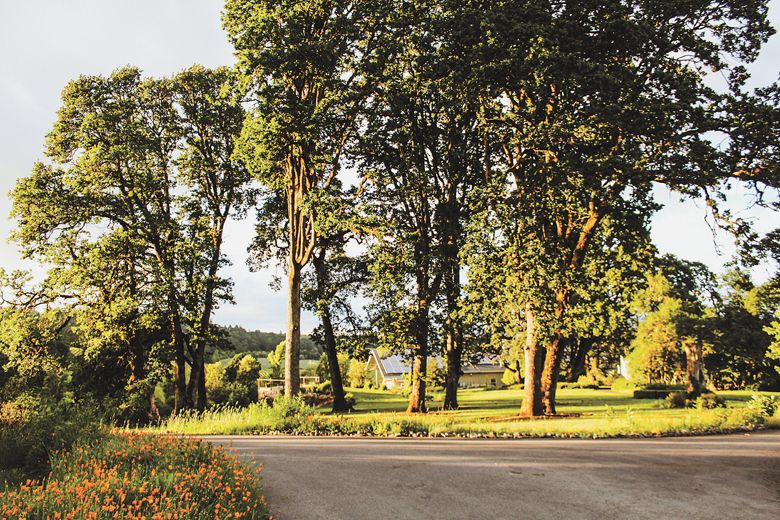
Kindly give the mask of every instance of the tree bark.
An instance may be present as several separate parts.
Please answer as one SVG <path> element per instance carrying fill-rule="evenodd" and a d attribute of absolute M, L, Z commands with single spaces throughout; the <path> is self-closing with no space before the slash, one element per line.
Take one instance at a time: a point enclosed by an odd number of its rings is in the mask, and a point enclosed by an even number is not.
<path fill-rule="evenodd" d="M 586 363 L 587 355 L 590 351 L 594 343 L 593 339 L 589 338 L 579 338 L 574 346 L 572 346 L 571 354 L 569 360 L 569 366 L 567 372 L 566 381 L 572 383 L 577 381 L 579 377 L 586 374 Z"/>
<path fill-rule="evenodd" d="M 457 244 L 453 243 L 450 247 L 447 260 L 449 264 L 445 286 L 447 309 L 447 316 L 445 324 L 446 365 L 444 409 L 455 409 L 459 408 L 458 399 L 458 386 L 461 373 L 463 347 L 462 342 L 462 331 L 457 315 L 459 309 L 460 293 L 460 267 L 457 257 Z M 457 240 L 453 235 L 452 239 Z"/>
<path fill-rule="evenodd" d="M 427 413 L 426 396 L 426 385 L 425 376 L 427 369 L 427 355 L 420 354 L 421 349 L 418 347 L 417 352 L 414 357 L 412 369 L 412 388 L 407 409 L 407 413 Z"/>
<path fill-rule="evenodd" d="M 285 350 L 285 382 L 284 391 L 287 396 L 297 395 L 300 391 L 300 329 L 301 307 L 301 266 L 290 260 L 288 273 L 289 283 L 287 318 L 287 328 Z"/>
<path fill-rule="evenodd" d="M 539 348 L 536 326 L 536 320 L 535 313 L 529 304 L 527 304 L 525 313 L 526 319 L 526 343 L 524 352 L 525 358 L 525 368 L 524 389 L 525 395 L 521 406 L 520 415 L 526 417 L 534 417 L 543 415 L 543 408 L 541 386 L 541 375 L 544 364 L 544 350 Z"/>
<path fill-rule="evenodd" d="M 174 344 L 175 362 L 174 385 L 174 413 L 180 412 L 191 407 L 191 402 L 188 398 L 186 384 L 186 362 L 184 352 L 185 348 L 180 318 L 177 311 L 173 310 L 171 312 L 170 324 L 172 340 Z"/>
<path fill-rule="evenodd" d="M 346 396 L 343 385 L 343 381 L 338 359 L 337 346 L 331 320 L 329 306 L 325 303 L 321 317 L 326 350 L 328 360 L 332 391 L 334 398 L 332 408 L 332 412 L 337 413 L 350 411 L 350 407 L 346 400 Z"/>
<path fill-rule="evenodd" d="M 541 377 L 542 399 L 545 415 L 556 415 L 556 410 L 555 404 L 557 385 L 559 377 L 561 356 L 560 351 L 561 337 L 560 332 L 557 332 L 554 337 L 547 345 L 543 372 Z"/>
<path fill-rule="evenodd" d="M 702 343 L 698 340 L 684 341 L 684 347 L 686 359 L 687 391 L 689 397 L 694 398 L 700 396 L 703 392 L 705 388 L 702 357 Z"/>
<path fill-rule="evenodd" d="M 407 409 L 408 413 L 427 413 L 426 398 L 426 383 L 428 347 L 428 303 L 425 297 L 419 295 L 417 314 L 415 326 L 416 346 L 415 344 L 414 355 L 411 377 L 412 388 Z"/>

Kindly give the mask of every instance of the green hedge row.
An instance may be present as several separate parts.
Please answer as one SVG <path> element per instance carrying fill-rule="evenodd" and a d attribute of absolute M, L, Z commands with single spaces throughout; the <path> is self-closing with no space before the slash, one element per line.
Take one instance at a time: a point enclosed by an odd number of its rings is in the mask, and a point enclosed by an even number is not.
<path fill-rule="evenodd" d="M 640 390 L 635 390 L 633 394 L 633 399 L 665 399 L 673 390 L 668 389 L 660 390 L 652 390 L 642 389 Z"/>

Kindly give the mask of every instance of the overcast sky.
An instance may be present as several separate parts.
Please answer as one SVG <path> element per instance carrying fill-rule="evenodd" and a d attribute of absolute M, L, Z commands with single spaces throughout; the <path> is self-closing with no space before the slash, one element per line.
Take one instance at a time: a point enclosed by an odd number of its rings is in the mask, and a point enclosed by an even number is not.
<path fill-rule="evenodd" d="M 196 63 L 210 67 L 233 64 L 232 50 L 221 27 L 220 16 L 223 0 L 0 0 L 0 267 L 36 269 L 36 265 L 22 261 L 14 245 L 6 241 L 13 224 L 8 218 L 10 204 L 7 195 L 18 178 L 28 175 L 33 163 L 42 157 L 44 138 L 54 121 L 62 87 L 80 74 L 106 74 L 123 65 L 139 66 L 148 75 L 169 75 Z M 281 332 L 285 327 L 285 295 L 268 288 L 273 272 L 250 273 L 246 266 L 246 245 L 253 232 L 251 220 L 233 223 L 226 232 L 226 252 L 235 264 L 226 272 L 235 280 L 236 305 L 225 306 L 217 311 L 215 321 L 222 324 L 236 324 L 252 329 Z M 716 271 L 721 271 L 733 251 L 727 236 L 713 237 L 706 223 L 704 205 L 691 202 L 679 203 L 679 197 L 659 189 L 656 196 L 666 207 L 653 219 L 653 238 L 660 249 L 686 259 L 704 262 Z M 780 36 L 774 36 L 766 47 L 758 63 L 753 68 L 755 86 L 776 81 L 780 67 Z M 756 219 L 758 228 L 765 231 L 779 225 L 777 216 L 769 212 L 751 209 L 742 214 Z M 772 0 L 771 18 L 776 27 L 780 26 L 780 0 Z M 306 333 L 317 323 L 308 313 L 303 318 L 302 328 Z M 761 267 L 755 273 L 758 280 L 767 278 L 767 267 Z M 745 207 L 738 196 L 733 207 Z"/>

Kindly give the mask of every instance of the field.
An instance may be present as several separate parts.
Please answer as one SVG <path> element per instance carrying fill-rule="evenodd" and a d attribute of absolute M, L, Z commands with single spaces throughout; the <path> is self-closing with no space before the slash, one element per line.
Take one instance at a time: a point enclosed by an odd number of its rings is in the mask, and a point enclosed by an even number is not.
<path fill-rule="evenodd" d="M 429 414 L 408 414 L 404 412 L 406 401 L 402 395 L 378 390 L 352 389 L 357 401 L 355 412 L 343 415 L 332 415 L 326 407 L 311 408 L 296 400 L 286 400 L 280 406 L 272 407 L 256 404 L 246 408 L 229 408 L 208 412 L 204 415 L 172 418 L 156 431 L 176 433 L 205 434 L 272 433 L 400 436 L 573 437 L 603 437 L 709 433 L 747 430 L 777 425 L 778 417 L 766 418 L 745 406 L 751 398 L 751 392 L 724 392 L 719 395 L 727 400 L 727 407 L 714 409 L 668 409 L 662 400 L 634 400 L 630 391 L 575 389 L 560 389 L 558 395 L 560 417 L 530 420 L 521 419 L 517 416 L 521 394 L 521 390 L 495 390 L 473 389 L 460 391 L 460 409 L 455 411 L 441 411 L 442 395 L 438 392 L 432 393 Z"/>

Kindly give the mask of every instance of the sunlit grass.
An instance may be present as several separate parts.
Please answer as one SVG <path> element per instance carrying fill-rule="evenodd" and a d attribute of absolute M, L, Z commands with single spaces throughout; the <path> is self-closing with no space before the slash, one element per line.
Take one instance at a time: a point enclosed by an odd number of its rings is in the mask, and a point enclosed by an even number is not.
<path fill-rule="evenodd" d="M 764 419 L 744 408 L 751 392 L 724 392 L 719 395 L 726 397 L 728 407 L 710 410 L 686 409 L 667 409 L 661 400 L 633 399 L 631 391 L 576 389 L 560 389 L 558 395 L 558 410 L 561 417 L 529 420 L 517 417 L 522 391 L 473 389 L 460 391 L 460 409 L 452 411 L 441 410 L 442 394 L 435 392 L 431 395 L 429 414 L 409 414 L 405 412 L 406 400 L 402 395 L 378 390 L 351 389 L 358 403 L 353 414 L 331 415 L 327 408 L 311 408 L 296 400 L 287 400 L 277 408 L 257 404 L 244 408 L 227 408 L 196 415 L 173 417 L 154 431 L 193 434 L 286 433 L 301 434 L 384 435 L 541 436 L 590 437 L 706 433 L 761 428 Z"/>

